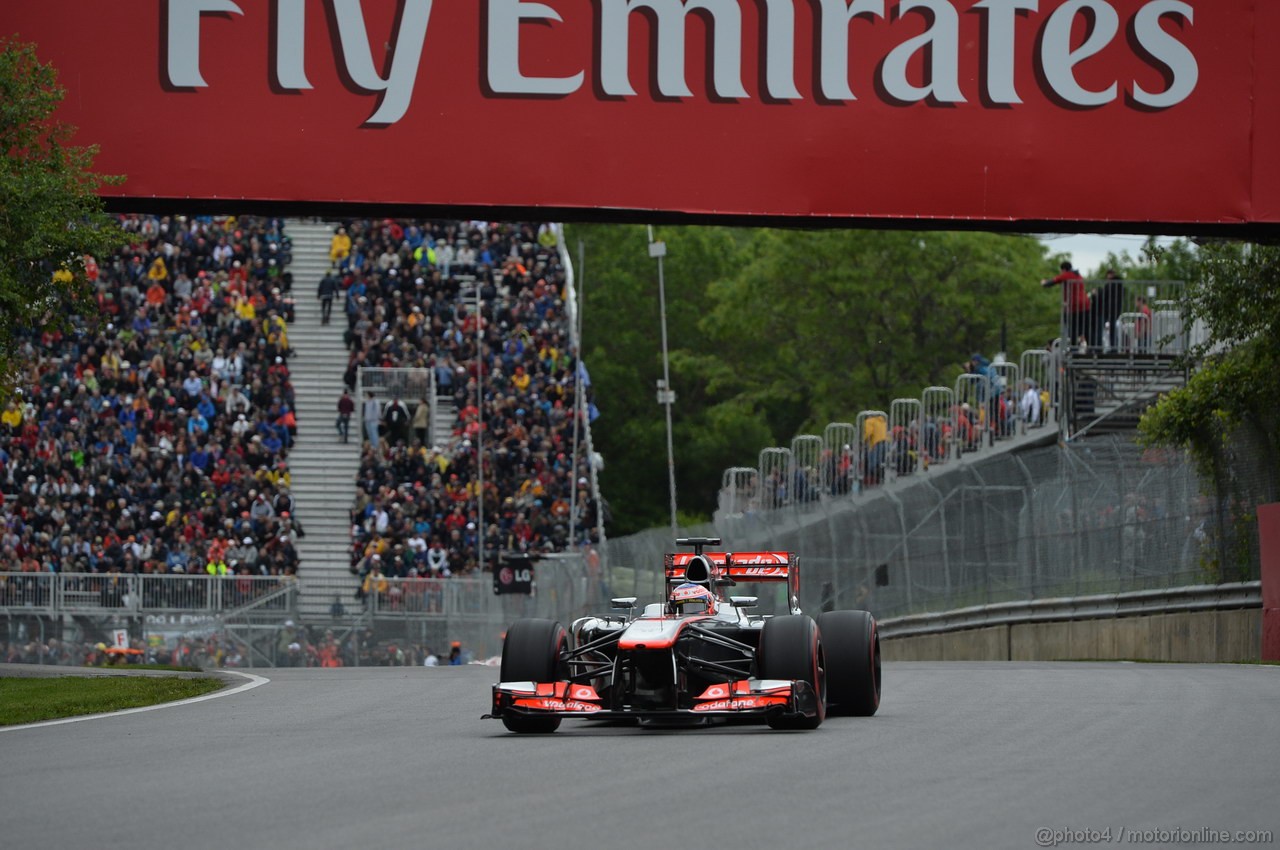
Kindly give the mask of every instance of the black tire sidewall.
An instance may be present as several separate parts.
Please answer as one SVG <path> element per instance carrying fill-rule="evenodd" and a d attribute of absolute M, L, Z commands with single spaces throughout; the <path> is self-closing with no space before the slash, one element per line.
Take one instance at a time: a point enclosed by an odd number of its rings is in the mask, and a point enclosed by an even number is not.
<path fill-rule="evenodd" d="M 814 728 L 825 718 L 826 665 L 820 630 L 814 620 L 806 615 L 787 615 L 772 618 L 766 622 L 762 631 L 756 671 L 761 679 L 803 680 L 809 683 L 818 694 L 818 717 L 796 723 L 797 728 Z"/>
<path fill-rule="evenodd" d="M 825 612 L 818 617 L 818 625 L 823 637 L 827 669 L 827 694 L 834 713 L 867 716 L 874 715 L 878 709 L 882 690 L 878 634 L 875 621 L 869 612 L 853 610 Z"/>
<path fill-rule="evenodd" d="M 567 634 L 560 622 L 544 619 L 529 618 L 516 621 L 508 630 L 504 641 L 499 680 L 506 682 L 524 681 L 551 682 L 567 678 L 567 670 L 560 655 L 567 646 Z M 503 723 L 509 731 L 520 733 L 552 733 L 560 726 L 560 716 L 503 716 Z"/>
<path fill-rule="evenodd" d="M 559 622 L 547 619 L 528 618 L 515 621 L 508 630 L 504 641 L 500 672 L 500 681 L 525 681 L 544 682 L 555 681 L 561 678 L 560 654 L 567 643 L 567 633 Z"/>

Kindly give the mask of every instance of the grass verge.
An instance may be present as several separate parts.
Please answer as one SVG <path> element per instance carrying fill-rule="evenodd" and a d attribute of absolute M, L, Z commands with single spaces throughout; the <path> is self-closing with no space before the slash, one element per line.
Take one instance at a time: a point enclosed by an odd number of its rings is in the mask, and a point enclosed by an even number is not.
<path fill-rule="evenodd" d="M 146 706 L 203 695 L 222 687 L 223 681 L 212 677 L 187 678 L 167 677 L 83 677 L 70 676 L 49 678 L 0 677 L 0 726 L 21 724 Z"/>

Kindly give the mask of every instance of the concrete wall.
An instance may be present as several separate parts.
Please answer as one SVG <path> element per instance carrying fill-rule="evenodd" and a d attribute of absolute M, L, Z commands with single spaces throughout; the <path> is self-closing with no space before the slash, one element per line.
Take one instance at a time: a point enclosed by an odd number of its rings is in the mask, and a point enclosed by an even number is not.
<path fill-rule="evenodd" d="M 1107 660 L 1136 659 L 1157 661 L 1216 662 L 1259 660 L 1261 656 L 1262 609 L 1190 612 L 1089 620 L 1019 624 L 899 638 L 882 638 L 882 653 L 884 660 Z"/>

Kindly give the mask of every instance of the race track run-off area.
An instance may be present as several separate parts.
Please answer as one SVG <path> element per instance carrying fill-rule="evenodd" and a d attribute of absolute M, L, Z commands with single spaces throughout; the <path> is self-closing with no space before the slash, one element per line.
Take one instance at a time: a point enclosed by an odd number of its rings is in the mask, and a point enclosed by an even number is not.
<path fill-rule="evenodd" d="M 474 848 L 831 847 L 1036 847 L 1039 830 L 1280 830 L 1275 781 L 1280 753 L 1280 668 L 1263 666 L 1081 663 L 951 663 L 887 663 L 882 708 L 874 718 L 832 718 L 814 732 L 774 732 L 763 726 L 722 726 L 710 729 L 651 729 L 566 721 L 553 736 L 513 736 L 498 721 L 482 720 L 497 671 L 488 667 L 259 670 L 269 683 L 222 698 L 152 711 L 0 733 L 0 831 L 6 847 L 183 848 Z"/>

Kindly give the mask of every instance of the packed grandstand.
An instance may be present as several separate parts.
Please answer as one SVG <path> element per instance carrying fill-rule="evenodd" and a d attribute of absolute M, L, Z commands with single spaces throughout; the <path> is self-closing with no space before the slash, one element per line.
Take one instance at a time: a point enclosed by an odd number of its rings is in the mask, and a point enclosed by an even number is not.
<path fill-rule="evenodd" d="M 288 335 L 292 306 L 291 243 L 280 219 L 124 216 L 129 245 L 111 258 L 85 258 L 100 315 L 74 317 L 72 332 L 28 338 L 19 390 L 0 415 L 0 560 L 24 572 L 92 572 L 287 575 L 300 569 L 295 545 L 301 532 L 289 488 L 288 453 L 295 430 Z M 453 396 L 458 417 L 447 445 L 429 444 L 425 430 L 401 427 L 381 409 L 364 446 L 352 519 L 352 571 L 367 575 L 375 565 L 388 577 L 467 574 L 478 567 L 480 500 L 484 500 L 484 544 L 494 550 L 554 551 L 591 540 L 595 527 L 589 489 L 569 458 L 573 384 L 577 376 L 563 299 L 564 275 L 547 225 L 385 220 L 344 222 L 334 233 L 331 274 L 344 308 L 350 362 L 345 378 L 354 390 L 356 369 L 409 366 L 433 369 L 439 392 Z M 486 461 L 483 489 L 478 481 L 475 442 L 483 420 Z M 474 303 L 463 299 L 479 288 L 480 357 Z M 317 281 L 300 281 L 309 296 Z"/>
<path fill-rule="evenodd" d="M 592 542 L 596 533 L 595 509 L 582 462 L 574 463 L 572 439 L 575 382 L 586 373 L 577 367 L 564 297 L 565 278 L 550 225 L 447 222 L 354 221 L 335 231 L 330 255 L 346 315 L 349 364 L 343 381 L 354 392 L 358 368 L 414 367 L 433 370 L 437 394 L 451 398 L 457 414 L 448 444 L 433 443 L 425 399 L 357 400 L 364 440 L 353 517 L 352 570 L 364 577 L 376 571 L 387 578 L 471 574 L 479 567 L 481 537 L 486 552 L 551 552 Z M 484 475 L 478 471 L 477 445 L 484 447 Z"/>

